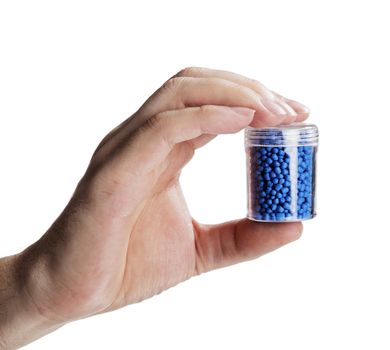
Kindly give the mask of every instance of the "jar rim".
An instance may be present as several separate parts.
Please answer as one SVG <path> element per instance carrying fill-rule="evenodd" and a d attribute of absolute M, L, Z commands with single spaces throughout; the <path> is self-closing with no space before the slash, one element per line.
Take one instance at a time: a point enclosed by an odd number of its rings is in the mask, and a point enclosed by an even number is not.
<path fill-rule="evenodd" d="M 245 141 L 247 146 L 317 146 L 319 134 L 317 126 L 313 124 L 301 123 L 294 123 L 290 124 L 269 127 L 259 128 L 247 127 L 245 131 Z"/>

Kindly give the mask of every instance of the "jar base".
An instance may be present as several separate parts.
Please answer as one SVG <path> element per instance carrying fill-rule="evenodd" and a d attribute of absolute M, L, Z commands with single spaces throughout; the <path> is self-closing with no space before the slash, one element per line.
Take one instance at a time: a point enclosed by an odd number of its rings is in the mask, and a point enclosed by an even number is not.
<path fill-rule="evenodd" d="M 303 218 L 297 219 L 299 218 L 295 218 L 280 220 L 266 220 L 256 219 L 252 217 L 247 216 L 247 220 L 248 219 L 252 221 L 266 223 L 283 223 L 296 222 L 307 221 L 312 219 L 316 217 L 316 214 L 313 215 L 309 217 Z"/>

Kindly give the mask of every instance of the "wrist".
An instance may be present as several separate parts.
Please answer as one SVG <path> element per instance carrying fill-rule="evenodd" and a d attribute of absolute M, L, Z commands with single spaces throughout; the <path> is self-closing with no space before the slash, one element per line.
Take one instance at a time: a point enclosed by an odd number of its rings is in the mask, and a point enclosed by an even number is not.
<path fill-rule="evenodd" d="M 21 271 L 19 271 L 18 262 L 20 255 L 13 256 L 0 259 L 0 350 L 16 349 L 31 342 L 52 331 L 60 327 L 62 325 L 56 324 L 44 317 L 39 311 L 27 290 L 24 284 Z"/>

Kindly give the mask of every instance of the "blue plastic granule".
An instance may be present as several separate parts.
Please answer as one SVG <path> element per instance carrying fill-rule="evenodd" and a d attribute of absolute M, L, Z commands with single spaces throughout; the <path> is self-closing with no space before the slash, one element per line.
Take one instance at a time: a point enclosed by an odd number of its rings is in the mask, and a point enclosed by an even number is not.
<path fill-rule="evenodd" d="M 304 124 L 293 124 L 272 128 L 264 128 L 260 129 L 248 128 L 246 132 L 246 143 L 248 166 L 248 218 L 257 221 L 294 221 L 310 219 L 316 215 L 315 208 L 315 176 L 316 154 L 318 139 L 318 130 L 316 126 Z"/>

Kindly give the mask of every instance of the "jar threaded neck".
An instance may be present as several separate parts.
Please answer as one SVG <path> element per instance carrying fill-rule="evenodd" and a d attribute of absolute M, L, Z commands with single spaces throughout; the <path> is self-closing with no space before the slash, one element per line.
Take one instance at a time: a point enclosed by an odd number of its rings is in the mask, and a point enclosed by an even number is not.
<path fill-rule="evenodd" d="M 318 142 L 318 128 L 314 124 L 294 123 L 293 124 L 276 126 L 277 127 L 255 128 L 249 127 L 245 129 L 245 142 L 247 147 L 252 146 L 317 146 Z"/>

